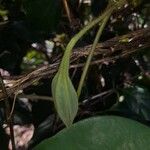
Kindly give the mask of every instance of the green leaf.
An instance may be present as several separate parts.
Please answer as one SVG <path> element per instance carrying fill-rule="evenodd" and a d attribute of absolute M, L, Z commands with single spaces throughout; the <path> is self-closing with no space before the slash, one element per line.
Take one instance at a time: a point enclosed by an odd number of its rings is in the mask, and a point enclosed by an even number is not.
<path fill-rule="evenodd" d="M 66 73 L 61 72 L 61 73 L 58 72 L 54 78 L 52 82 L 52 94 L 54 99 L 54 103 L 59 116 L 67 127 L 71 126 L 76 115 L 78 110 L 78 98 L 75 90 L 69 77 Z"/>
<path fill-rule="evenodd" d="M 94 20 L 86 26 L 77 34 L 71 39 L 67 46 L 61 62 L 59 68 L 59 69 L 52 82 L 52 95 L 54 99 L 56 109 L 59 115 L 59 116 L 67 127 L 69 127 L 72 123 L 77 113 L 78 107 L 78 97 L 73 85 L 69 77 L 69 70 L 70 56 L 73 48 L 80 38 L 90 29 L 95 25 L 99 23 L 105 16 L 106 15 L 111 12 L 113 8 L 111 8 L 107 13 Z"/>
<path fill-rule="evenodd" d="M 150 128 L 144 125 L 132 120 L 125 118 L 114 116 L 104 116 L 102 117 L 92 118 L 84 120 L 75 124 L 71 127 L 67 129 L 65 129 L 53 137 L 46 140 L 45 140 L 37 146 L 36 146 L 34 150 L 143 150 L 149 150 L 150 148 Z"/>
<path fill-rule="evenodd" d="M 114 11 L 117 7 L 115 6 L 122 6 L 125 4 L 125 0 L 121 0 L 121 1 L 113 3 L 111 2 L 109 5 L 109 6 L 103 14 L 94 20 L 92 21 L 86 26 L 78 33 L 71 39 L 67 46 L 61 62 L 59 68 L 58 72 L 54 78 L 52 82 L 52 93 L 55 103 L 56 109 L 60 117 L 63 121 L 66 126 L 68 127 L 72 124 L 73 120 L 74 119 L 77 112 L 78 102 L 78 97 L 73 85 L 69 77 L 69 70 L 70 56 L 73 48 L 80 38 L 86 33 L 94 26 L 104 20 L 107 19 L 108 15 Z"/>
<path fill-rule="evenodd" d="M 0 16 L 2 16 L 3 17 L 8 15 L 8 11 L 6 10 L 4 10 L 0 9 Z"/>
<path fill-rule="evenodd" d="M 55 30 L 59 23 L 59 20 L 61 16 L 61 1 L 59 0 L 24 0 L 23 3 L 23 8 L 27 17 L 27 19 L 30 23 L 33 30 L 34 29 L 41 31 L 50 31 Z"/>
<path fill-rule="evenodd" d="M 148 89 L 142 86 L 135 86 L 133 87 L 127 88 L 122 91 L 122 96 L 123 94 L 124 98 L 123 102 L 118 103 L 113 109 L 116 111 L 123 112 L 125 114 L 130 114 L 130 116 L 138 116 L 138 119 L 149 121 L 150 121 L 150 93 Z"/>

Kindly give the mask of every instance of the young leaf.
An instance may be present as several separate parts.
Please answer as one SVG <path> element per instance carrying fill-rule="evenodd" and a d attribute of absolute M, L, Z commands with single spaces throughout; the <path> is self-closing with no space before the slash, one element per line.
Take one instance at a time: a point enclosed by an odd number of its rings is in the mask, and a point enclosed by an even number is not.
<path fill-rule="evenodd" d="M 72 124 L 73 120 L 74 119 L 78 109 L 78 98 L 77 94 L 69 77 L 69 68 L 70 56 L 73 48 L 80 38 L 89 30 L 94 26 L 99 23 L 112 12 L 116 9 L 119 4 L 120 8 L 125 2 L 125 0 L 121 0 L 118 2 L 113 2 L 108 5 L 108 7 L 104 13 L 100 16 L 91 22 L 86 26 L 77 34 L 71 39 L 67 46 L 63 57 L 58 71 L 52 82 L 52 93 L 54 100 L 56 109 L 59 115 L 59 116 L 67 127 L 68 127 Z"/>
<path fill-rule="evenodd" d="M 78 98 L 75 90 L 69 77 L 69 76 L 64 73 L 57 73 L 53 80 L 52 84 L 53 90 L 52 88 L 52 92 L 54 100 L 55 106 L 59 116 L 67 127 L 71 126 L 72 123 L 77 113 L 78 107 Z"/>

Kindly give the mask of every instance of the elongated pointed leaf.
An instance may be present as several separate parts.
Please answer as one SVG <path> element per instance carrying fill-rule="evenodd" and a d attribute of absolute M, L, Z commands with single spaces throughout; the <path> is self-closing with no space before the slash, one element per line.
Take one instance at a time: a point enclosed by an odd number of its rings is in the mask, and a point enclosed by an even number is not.
<path fill-rule="evenodd" d="M 142 124 L 132 120 L 125 118 L 114 116 L 102 116 L 104 117 L 99 117 L 87 119 L 79 122 L 75 124 L 71 127 L 60 132 L 55 136 L 44 141 L 37 146 L 34 150 L 150 150 L 150 128 Z"/>
<path fill-rule="evenodd" d="M 114 11 L 112 10 L 118 9 L 118 7 L 122 7 L 125 3 L 127 1 L 123 0 L 120 0 L 122 1 L 111 1 L 110 5 L 113 7 L 108 8 L 105 13 L 94 20 L 86 26 L 77 34 L 71 39 L 67 46 L 59 68 L 58 72 L 54 78 L 52 82 L 52 93 L 55 103 L 56 109 L 60 117 L 64 123 L 67 127 L 71 125 L 74 119 L 77 112 L 78 106 L 78 97 L 73 85 L 69 77 L 68 73 L 70 60 L 70 56 L 73 48 L 80 38 L 89 30 L 95 25 L 99 23 L 104 19 L 104 26 L 105 22 L 108 18 L 108 15 Z M 104 27 L 100 28 L 103 29 L 103 28 Z M 106 16 L 106 20 L 105 19 Z"/>
<path fill-rule="evenodd" d="M 72 123 L 77 113 L 78 107 L 78 98 L 75 90 L 70 79 L 67 74 L 58 72 L 54 78 L 52 84 L 52 93 L 54 100 L 55 106 L 59 116 L 67 127 L 69 127 Z"/>

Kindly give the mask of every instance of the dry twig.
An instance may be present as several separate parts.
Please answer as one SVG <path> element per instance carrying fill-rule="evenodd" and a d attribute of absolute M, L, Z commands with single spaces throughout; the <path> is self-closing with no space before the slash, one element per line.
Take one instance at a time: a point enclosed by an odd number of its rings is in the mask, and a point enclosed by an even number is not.
<path fill-rule="evenodd" d="M 106 62 L 111 62 L 123 57 L 127 57 L 132 54 L 140 51 L 145 48 L 148 48 L 150 45 L 150 28 L 145 28 L 147 29 L 143 29 L 136 31 L 130 33 L 125 35 L 113 38 L 97 45 L 94 55 L 95 56 L 95 60 L 91 62 L 91 65 L 98 64 L 102 64 Z M 4 78 L 7 83 L 6 82 L 7 92 L 8 96 L 9 96 L 17 91 L 21 90 L 29 86 L 33 83 L 41 79 L 42 78 L 48 78 L 53 77 L 58 68 L 59 64 L 61 60 L 60 59 L 56 61 L 58 62 L 54 62 L 51 64 L 42 66 L 29 73 L 19 76 L 11 77 L 13 76 L 8 77 L 4 77 Z M 75 63 L 77 62 L 84 57 L 84 58 L 88 56 L 89 51 L 91 48 L 91 44 L 87 46 L 78 48 L 74 49 L 74 50 L 71 57 L 71 63 L 70 68 L 74 68 L 83 67 L 85 63 Z M 0 99 L 4 99 L 4 94 L 0 90 Z M 7 85 L 11 84 L 11 86 L 10 87 Z"/>

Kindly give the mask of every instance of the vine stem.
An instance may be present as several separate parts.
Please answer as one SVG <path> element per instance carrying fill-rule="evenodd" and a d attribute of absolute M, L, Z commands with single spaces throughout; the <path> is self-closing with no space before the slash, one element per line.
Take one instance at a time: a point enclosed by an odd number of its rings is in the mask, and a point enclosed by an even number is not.
<path fill-rule="evenodd" d="M 113 11 L 114 10 L 111 10 L 108 15 L 104 18 L 101 24 L 97 33 L 94 41 L 90 52 L 87 59 L 86 63 L 83 69 L 83 73 L 82 73 L 81 77 L 77 91 L 78 98 L 79 97 L 80 97 L 81 92 L 84 82 L 84 81 L 86 77 L 86 75 L 88 71 L 90 64 L 91 61 L 94 53 L 94 51 L 99 40 L 105 27 L 110 16 Z"/>

